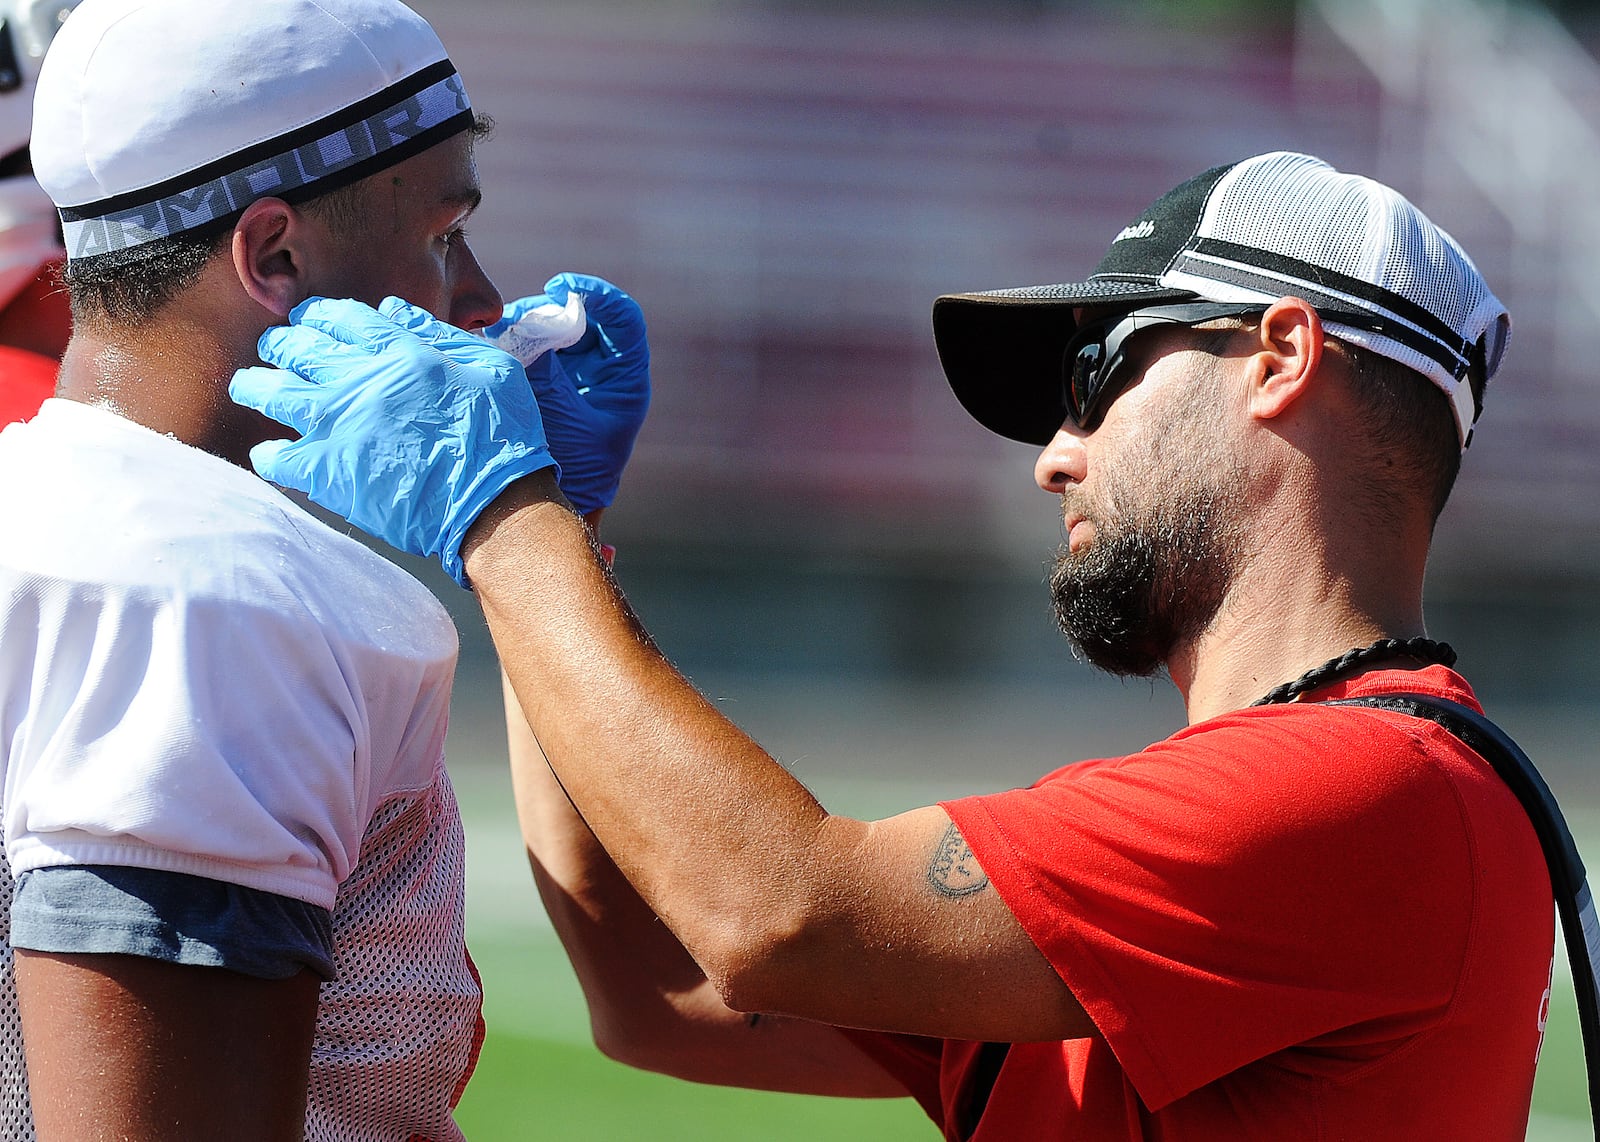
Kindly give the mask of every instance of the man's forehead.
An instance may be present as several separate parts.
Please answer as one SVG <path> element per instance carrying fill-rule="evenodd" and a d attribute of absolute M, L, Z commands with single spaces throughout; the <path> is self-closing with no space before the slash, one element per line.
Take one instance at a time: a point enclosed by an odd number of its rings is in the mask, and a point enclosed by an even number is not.
<path fill-rule="evenodd" d="M 481 201 L 483 196 L 482 185 L 478 175 L 476 163 L 476 140 L 472 132 L 466 131 L 453 136 L 439 146 L 449 146 L 452 163 L 444 191 L 445 199 L 476 207 Z"/>
<path fill-rule="evenodd" d="M 476 209 L 483 197 L 482 185 L 478 177 L 470 134 L 464 132 L 439 143 L 374 177 L 375 182 L 386 183 L 397 188 L 403 187 L 425 205 L 470 210 Z"/>

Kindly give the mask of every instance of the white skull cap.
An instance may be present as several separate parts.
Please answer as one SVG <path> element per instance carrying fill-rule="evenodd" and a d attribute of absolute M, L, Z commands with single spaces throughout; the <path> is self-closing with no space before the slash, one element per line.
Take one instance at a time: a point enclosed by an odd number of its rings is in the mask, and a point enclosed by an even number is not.
<path fill-rule="evenodd" d="M 471 126 L 474 118 L 462 83 L 432 27 L 399 0 L 83 0 L 55 37 L 38 76 L 33 128 L 34 173 L 60 211 L 69 259 L 82 259 L 185 232 L 225 230 L 251 202 L 268 195 L 299 202 L 393 165 Z"/>

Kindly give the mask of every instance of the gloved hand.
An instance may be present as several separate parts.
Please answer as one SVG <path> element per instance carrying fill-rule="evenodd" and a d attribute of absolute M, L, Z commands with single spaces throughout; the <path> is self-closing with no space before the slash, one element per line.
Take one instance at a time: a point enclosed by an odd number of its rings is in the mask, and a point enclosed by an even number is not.
<path fill-rule="evenodd" d="M 514 480 L 555 463 L 548 450 L 538 410 L 523 371 L 517 361 L 480 338 L 436 320 L 422 310 L 390 296 L 376 310 L 353 300 L 310 299 L 292 310 L 289 325 L 268 329 L 258 341 L 261 359 L 280 368 L 239 369 L 230 383 L 231 398 L 295 429 L 301 439 L 268 441 L 251 448 L 251 464 L 268 481 L 298 490 L 377 537 L 413 554 L 436 556 L 459 584 L 467 586 L 459 548 L 472 521 Z"/>
<path fill-rule="evenodd" d="M 604 279 L 563 272 L 547 282 L 544 294 L 508 303 L 501 320 L 482 331 L 491 342 L 520 359 L 535 391 L 549 446 L 561 469 L 560 487 L 575 509 L 583 514 L 611 505 L 650 401 L 649 351 L 642 311 L 630 296 Z"/>

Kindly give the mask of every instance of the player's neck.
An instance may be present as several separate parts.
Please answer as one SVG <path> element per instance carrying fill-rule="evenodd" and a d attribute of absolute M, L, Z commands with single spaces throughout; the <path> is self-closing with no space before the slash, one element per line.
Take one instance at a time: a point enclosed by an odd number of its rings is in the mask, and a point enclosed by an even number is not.
<path fill-rule="evenodd" d="M 246 467 L 249 447 L 262 439 L 285 434 L 255 412 L 238 407 L 228 398 L 227 383 L 241 363 L 239 350 L 185 322 L 158 319 L 139 326 L 107 325 L 76 329 L 62 359 L 56 395 L 109 410 L 132 421 Z"/>

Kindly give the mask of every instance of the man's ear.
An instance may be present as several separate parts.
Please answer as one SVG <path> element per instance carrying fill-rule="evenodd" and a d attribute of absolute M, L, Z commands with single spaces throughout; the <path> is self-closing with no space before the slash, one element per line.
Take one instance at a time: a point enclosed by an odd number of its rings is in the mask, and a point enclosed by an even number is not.
<path fill-rule="evenodd" d="M 1257 342 L 1251 361 L 1249 408 L 1252 415 L 1262 419 L 1272 419 L 1283 414 L 1305 395 L 1320 369 L 1323 360 L 1324 336 L 1320 315 L 1307 301 L 1296 297 L 1283 297 L 1268 308 L 1261 318 L 1256 332 Z"/>
<path fill-rule="evenodd" d="M 246 208 L 232 231 L 231 253 L 236 275 L 248 296 L 277 317 L 286 319 L 291 309 L 307 296 L 305 279 L 308 232 L 305 217 L 281 198 L 258 199 Z"/>

